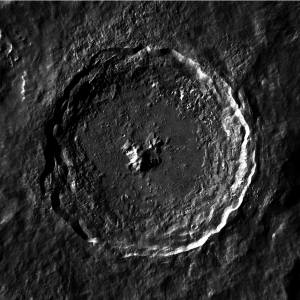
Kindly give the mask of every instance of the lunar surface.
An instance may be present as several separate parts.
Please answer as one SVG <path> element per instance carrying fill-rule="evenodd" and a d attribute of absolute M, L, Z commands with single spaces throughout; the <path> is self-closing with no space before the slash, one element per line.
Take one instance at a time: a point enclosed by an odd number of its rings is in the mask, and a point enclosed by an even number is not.
<path fill-rule="evenodd" d="M 298 3 L 274 2 L 79 2 L 3 2 L 0 6 L 0 217 L 1 256 L 0 299 L 72 299 L 169 300 L 268 299 L 297 300 L 300 296 L 299 218 L 300 212 L 299 192 L 300 182 L 299 142 L 300 122 L 298 59 L 299 55 L 299 7 Z"/>
<path fill-rule="evenodd" d="M 159 255 L 169 255 L 186 251 L 202 246 L 212 234 L 219 232 L 224 226 L 231 212 L 236 210 L 241 204 L 255 170 L 255 141 L 251 139 L 249 126 L 233 97 L 230 87 L 220 79 L 213 80 L 202 71 L 199 64 L 173 50 L 153 50 L 149 47 L 142 49 L 120 61 L 114 63 L 113 69 L 109 64 L 104 74 L 93 70 L 93 79 L 86 78 L 82 84 L 89 93 L 84 94 L 82 87 L 74 93 L 70 101 L 78 98 L 82 106 L 93 106 L 92 116 L 88 113 L 82 114 L 88 119 L 82 123 L 70 124 L 77 129 L 67 138 L 74 140 L 80 153 L 96 167 L 101 176 L 93 178 L 106 191 L 102 199 L 94 200 L 96 204 L 106 203 L 109 208 L 104 214 L 101 206 L 93 210 L 106 219 L 113 219 L 117 226 L 103 232 L 100 227 L 94 227 L 102 239 L 108 234 L 114 236 L 113 243 L 126 250 L 127 255 L 147 254 L 152 251 Z M 65 122 L 74 117 L 78 109 L 73 112 L 66 111 Z M 69 197 L 76 193 L 76 179 L 71 179 L 74 185 Z M 64 132 L 71 131 L 67 127 Z"/>

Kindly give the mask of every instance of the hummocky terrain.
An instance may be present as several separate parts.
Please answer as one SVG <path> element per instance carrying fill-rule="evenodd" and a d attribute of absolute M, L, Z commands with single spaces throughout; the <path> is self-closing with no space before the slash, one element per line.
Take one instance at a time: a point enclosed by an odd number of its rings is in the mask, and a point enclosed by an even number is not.
<path fill-rule="evenodd" d="M 299 80 L 300 54 L 300 6 L 295 2 L 114 2 L 3 2 L 0 6 L 0 170 L 0 299 L 126 299 L 131 300 L 150 299 L 208 299 L 271 299 L 300 300 L 300 120 Z"/>

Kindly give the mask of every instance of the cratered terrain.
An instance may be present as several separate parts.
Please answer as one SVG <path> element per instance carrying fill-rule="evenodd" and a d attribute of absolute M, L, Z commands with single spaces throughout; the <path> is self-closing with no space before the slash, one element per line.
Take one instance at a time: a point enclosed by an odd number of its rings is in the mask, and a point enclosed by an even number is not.
<path fill-rule="evenodd" d="M 300 112 L 298 62 L 300 58 L 300 8 L 297 2 L 114 2 L 3 2 L 0 6 L 0 220 L 1 243 L 0 268 L 0 299 L 126 299 L 131 300 L 178 299 L 271 299 L 300 300 L 300 155 Z"/>

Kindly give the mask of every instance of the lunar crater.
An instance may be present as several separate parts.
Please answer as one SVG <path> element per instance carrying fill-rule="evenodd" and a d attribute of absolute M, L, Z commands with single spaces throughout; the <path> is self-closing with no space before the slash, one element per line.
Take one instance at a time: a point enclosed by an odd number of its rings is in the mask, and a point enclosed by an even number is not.
<path fill-rule="evenodd" d="M 60 177 L 65 177 L 70 188 L 65 187 L 65 195 L 71 199 L 84 194 L 93 199 L 94 212 L 102 221 L 93 220 L 88 224 L 107 224 L 93 227 L 98 236 L 85 238 L 94 244 L 101 240 L 108 240 L 112 247 L 123 246 L 127 256 L 132 252 L 141 255 L 170 255 L 201 247 L 214 234 L 218 232 L 225 226 L 228 216 L 241 205 L 255 169 L 255 154 L 252 150 L 251 131 L 243 116 L 243 112 L 234 99 L 230 86 L 221 78 L 216 76 L 213 80 L 203 72 L 198 63 L 174 50 L 157 52 L 148 47 L 133 54 L 129 51 L 126 55 L 115 56 L 113 63 L 104 62 L 106 69 L 101 64 L 101 60 L 89 70 L 85 72 L 63 100 L 62 109 L 57 109 L 62 115 L 65 134 L 61 133 L 60 140 L 52 139 L 57 145 L 57 155 L 52 158 L 58 166 L 64 163 L 59 153 L 61 140 L 70 150 L 69 163 L 65 162 L 64 168 L 72 162 L 72 172 L 64 171 L 54 176 L 54 186 L 60 185 L 64 182 Z M 88 210 L 77 209 L 77 213 L 84 219 L 89 219 Z M 129 241 L 127 246 L 123 236 Z M 126 228 L 133 228 L 129 232 Z M 167 212 L 169 217 L 165 218 Z"/>

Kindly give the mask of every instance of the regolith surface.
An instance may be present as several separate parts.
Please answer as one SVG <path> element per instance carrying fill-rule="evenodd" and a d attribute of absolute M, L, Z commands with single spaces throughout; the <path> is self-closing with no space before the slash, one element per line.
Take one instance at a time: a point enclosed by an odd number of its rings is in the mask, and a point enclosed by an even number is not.
<path fill-rule="evenodd" d="M 300 225 L 300 104 L 299 100 L 300 8 L 297 2 L 79 2 L 1 2 L 0 7 L 0 294 L 0 299 L 75 299 L 166 300 L 269 299 L 300 300 Z"/>

